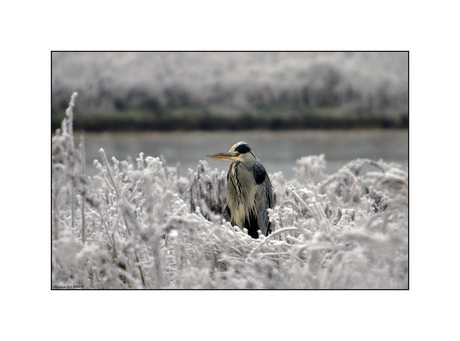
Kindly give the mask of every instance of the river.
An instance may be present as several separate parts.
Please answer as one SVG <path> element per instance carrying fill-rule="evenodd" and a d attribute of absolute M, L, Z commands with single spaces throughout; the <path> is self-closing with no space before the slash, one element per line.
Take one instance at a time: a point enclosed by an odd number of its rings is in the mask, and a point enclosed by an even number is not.
<path fill-rule="evenodd" d="M 103 147 L 109 159 L 114 156 L 119 160 L 125 160 L 130 156 L 134 163 L 140 152 L 144 152 L 144 157 L 151 156 L 156 157 L 162 154 L 165 158 L 168 166 L 174 166 L 180 161 L 180 175 L 186 175 L 188 168 L 196 169 L 199 160 L 207 160 L 212 169 L 228 170 L 229 164 L 220 160 L 206 158 L 206 155 L 219 152 L 227 152 L 234 143 L 241 141 L 247 141 L 252 148 L 253 152 L 265 166 L 269 174 L 282 171 L 287 180 L 294 175 L 293 167 L 296 167 L 296 160 L 304 156 L 325 154 L 327 165 L 326 173 L 332 174 L 349 161 L 359 158 L 365 158 L 399 163 L 405 170 L 408 166 L 408 130 L 351 130 L 343 131 L 304 130 L 300 131 L 229 131 L 207 132 L 202 131 L 190 132 L 145 132 L 85 133 L 85 147 L 88 176 L 98 173 L 93 164 L 94 159 L 102 160 L 98 149 Z M 79 134 L 75 133 L 76 146 L 79 142 Z"/>

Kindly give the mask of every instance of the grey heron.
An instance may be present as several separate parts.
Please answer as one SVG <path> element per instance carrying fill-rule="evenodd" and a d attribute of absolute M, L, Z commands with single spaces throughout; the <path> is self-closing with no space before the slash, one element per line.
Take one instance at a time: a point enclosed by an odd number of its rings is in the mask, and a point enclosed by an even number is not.
<path fill-rule="evenodd" d="M 223 211 L 228 210 L 232 225 L 236 225 L 241 229 L 246 228 L 250 236 L 254 238 L 258 238 L 258 229 L 266 236 L 271 232 L 271 228 L 267 211 L 268 208 L 273 208 L 275 204 L 275 195 L 268 175 L 263 165 L 254 155 L 250 147 L 246 142 L 242 141 L 233 145 L 228 153 L 220 153 L 206 156 L 212 158 L 216 158 L 232 162 L 227 175 L 226 198 L 226 202 Z"/>

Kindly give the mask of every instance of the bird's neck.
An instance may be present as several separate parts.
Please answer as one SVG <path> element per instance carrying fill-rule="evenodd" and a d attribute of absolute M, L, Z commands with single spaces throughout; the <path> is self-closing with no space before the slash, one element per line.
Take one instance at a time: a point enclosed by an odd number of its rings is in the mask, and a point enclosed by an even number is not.
<path fill-rule="evenodd" d="M 252 168 L 256 162 L 256 158 L 254 156 L 251 152 L 248 152 L 241 156 L 240 159 L 241 164 L 247 168 L 248 170 L 252 169 Z"/>

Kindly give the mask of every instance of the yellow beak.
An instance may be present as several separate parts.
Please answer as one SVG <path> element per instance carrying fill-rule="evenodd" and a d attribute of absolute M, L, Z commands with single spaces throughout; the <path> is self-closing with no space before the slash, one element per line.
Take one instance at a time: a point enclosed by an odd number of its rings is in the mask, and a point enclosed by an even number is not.
<path fill-rule="evenodd" d="M 237 156 L 231 153 L 219 153 L 218 154 L 206 155 L 208 156 L 206 157 L 215 158 L 221 159 L 227 161 L 232 161 L 237 159 Z"/>

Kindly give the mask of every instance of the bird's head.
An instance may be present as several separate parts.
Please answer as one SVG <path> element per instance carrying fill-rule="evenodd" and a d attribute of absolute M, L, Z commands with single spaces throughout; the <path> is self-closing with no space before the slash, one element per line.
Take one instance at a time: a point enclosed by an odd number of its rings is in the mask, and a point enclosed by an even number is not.
<path fill-rule="evenodd" d="M 207 155 L 207 157 L 213 158 L 217 158 L 222 160 L 234 162 L 239 161 L 248 168 L 251 168 L 255 163 L 256 159 L 251 150 L 250 146 L 246 142 L 242 141 L 232 146 L 228 153 L 222 153 Z"/>

